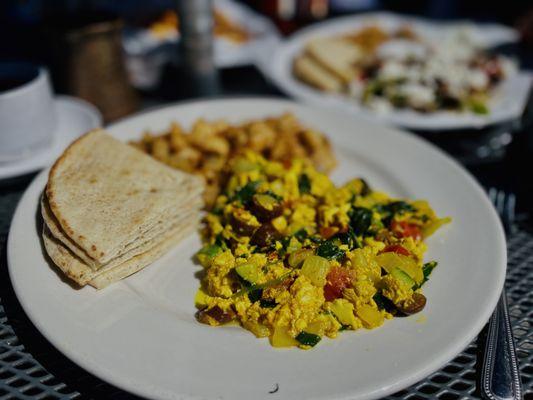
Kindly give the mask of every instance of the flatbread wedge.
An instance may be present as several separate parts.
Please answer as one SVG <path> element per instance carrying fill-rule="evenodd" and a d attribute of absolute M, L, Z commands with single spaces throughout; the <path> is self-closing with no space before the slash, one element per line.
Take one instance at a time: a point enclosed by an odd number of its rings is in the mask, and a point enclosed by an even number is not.
<path fill-rule="evenodd" d="M 142 235 L 155 227 L 160 221 L 173 216 L 186 204 L 192 203 L 201 196 L 203 189 L 203 182 L 198 178 L 166 166 L 138 150 L 112 137 L 101 130 L 95 130 L 86 134 L 71 144 L 53 166 L 50 172 L 46 191 L 49 207 L 62 232 L 76 244 L 92 262 L 86 264 L 96 270 L 127 251 L 128 247 L 137 242 Z"/>
<path fill-rule="evenodd" d="M 364 56 L 359 47 L 346 40 L 335 38 L 319 38 L 311 41 L 307 44 L 305 51 L 308 56 L 329 72 L 340 79 L 346 84 L 353 80 L 357 71 L 354 66 Z"/>
<path fill-rule="evenodd" d="M 43 240 L 45 248 L 50 258 L 63 274 L 80 286 L 88 284 L 98 289 L 102 289 L 110 284 L 118 281 L 139 271 L 159 258 L 195 229 L 198 223 L 198 218 L 195 216 L 191 216 L 181 225 L 171 230 L 149 249 L 144 252 L 137 255 L 126 260 L 121 264 L 108 268 L 104 268 L 98 271 L 94 271 L 70 250 L 54 237 L 46 225 L 43 226 Z"/>
<path fill-rule="evenodd" d="M 329 92 L 341 92 L 343 88 L 341 80 L 324 68 L 311 58 L 305 55 L 301 55 L 294 60 L 293 71 L 296 77 L 309 84 L 321 90 Z"/>
<path fill-rule="evenodd" d="M 149 231 L 141 235 L 133 242 L 126 246 L 123 253 L 104 264 L 100 265 L 98 269 L 94 268 L 94 261 L 68 236 L 63 231 L 49 207 L 45 193 L 41 198 L 41 212 L 43 220 L 51 235 L 80 259 L 90 268 L 95 271 L 119 265 L 129 258 L 145 252 L 149 248 L 155 244 L 152 242 L 162 235 L 166 234 L 168 230 L 187 221 L 191 215 L 198 214 L 203 204 L 200 198 L 193 202 L 183 206 L 175 216 L 158 221 L 158 224 Z"/>

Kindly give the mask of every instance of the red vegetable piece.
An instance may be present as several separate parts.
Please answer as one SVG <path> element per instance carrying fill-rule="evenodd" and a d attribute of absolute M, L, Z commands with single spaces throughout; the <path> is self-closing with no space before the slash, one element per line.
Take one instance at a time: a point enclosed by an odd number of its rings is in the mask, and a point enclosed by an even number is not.
<path fill-rule="evenodd" d="M 393 244 L 395 245 L 389 245 L 384 248 L 381 252 L 381 253 L 392 252 L 406 256 L 410 256 L 410 252 L 402 246 L 397 244 Z"/>
<path fill-rule="evenodd" d="M 338 232 L 340 230 L 336 227 L 321 227 L 320 230 L 320 234 L 323 238 L 328 239 L 330 238 Z"/>
<path fill-rule="evenodd" d="M 324 294 L 326 301 L 332 301 L 337 298 L 342 298 L 342 291 L 350 285 L 351 281 L 351 276 L 349 272 L 346 268 L 338 267 L 332 267 L 326 278 L 326 284 L 324 287 Z"/>
<path fill-rule="evenodd" d="M 417 241 L 422 239 L 421 231 L 419 226 L 415 224 L 409 223 L 406 221 L 399 221 L 393 220 L 391 224 L 391 230 L 394 232 L 395 236 L 403 238 L 407 237 L 411 237 Z"/>

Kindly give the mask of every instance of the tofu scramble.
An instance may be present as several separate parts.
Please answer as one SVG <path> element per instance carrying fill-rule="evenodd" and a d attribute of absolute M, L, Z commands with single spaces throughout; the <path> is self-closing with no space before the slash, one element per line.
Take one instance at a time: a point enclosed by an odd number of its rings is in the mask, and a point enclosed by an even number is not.
<path fill-rule="evenodd" d="M 451 219 L 438 218 L 427 202 L 422 200 L 412 201 L 393 199 L 384 193 L 372 190 L 363 179 L 354 179 L 337 188 L 326 175 L 316 171 L 310 163 L 301 160 L 285 163 L 268 161 L 256 153 L 248 152 L 230 162 L 228 183 L 216 200 L 214 207 L 204 218 L 203 236 L 204 246 L 196 255 L 205 270 L 195 299 L 198 320 L 212 326 L 235 322 L 259 338 L 268 337 L 273 347 L 298 347 L 308 349 L 316 345 L 324 336 L 334 338 L 343 330 L 371 329 L 381 326 L 386 319 L 420 312 L 427 302 L 421 290 L 437 262 L 423 262 L 426 246 L 423 240 Z"/>

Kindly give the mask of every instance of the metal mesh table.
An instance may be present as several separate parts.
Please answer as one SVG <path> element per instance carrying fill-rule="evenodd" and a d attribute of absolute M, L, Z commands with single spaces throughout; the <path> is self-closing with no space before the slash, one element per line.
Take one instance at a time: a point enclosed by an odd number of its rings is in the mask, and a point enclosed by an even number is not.
<path fill-rule="evenodd" d="M 5 254 L 5 245 L 9 221 L 20 192 L 0 198 L 0 252 L 2 256 L 0 260 L 0 400 L 17 399 L 53 399 L 62 398 L 73 399 L 96 398 L 131 399 L 136 397 L 106 383 L 91 375 L 74 364 L 61 354 L 35 329 L 22 310 L 12 290 L 7 273 Z M 525 398 L 533 400 L 533 232 L 523 227 L 510 237 L 508 242 L 509 266 L 506 285 L 519 359 Z M 467 399 L 480 397 L 477 386 L 480 357 L 478 351 L 483 348 L 484 331 L 464 351 L 442 369 L 412 387 L 392 395 L 387 399 Z"/>

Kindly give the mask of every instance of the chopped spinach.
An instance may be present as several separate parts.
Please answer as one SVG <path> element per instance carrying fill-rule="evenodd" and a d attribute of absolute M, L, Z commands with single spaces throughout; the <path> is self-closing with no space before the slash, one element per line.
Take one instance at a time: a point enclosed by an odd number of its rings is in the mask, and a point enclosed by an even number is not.
<path fill-rule="evenodd" d="M 419 284 L 415 284 L 411 289 L 416 290 L 422 287 L 425 282 L 427 282 L 432 271 L 437 265 L 438 263 L 435 261 L 432 261 L 425 263 L 422 268 L 423 276 L 424 277 L 421 283 Z"/>
<path fill-rule="evenodd" d="M 228 245 L 226 240 L 223 236 L 222 233 L 220 233 L 215 237 L 215 241 L 214 245 L 218 246 L 223 250 L 227 250 L 229 246 Z"/>
<path fill-rule="evenodd" d="M 438 263 L 436 261 L 432 261 L 424 264 L 422 268 L 424 278 L 423 281 L 420 286 L 428 280 L 431 273 Z"/>
<path fill-rule="evenodd" d="M 260 306 L 264 308 L 272 308 L 276 307 L 277 303 L 272 299 L 260 299 Z"/>
<path fill-rule="evenodd" d="M 223 215 L 223 208 L 221 207 L 216 207 L 214 208 L 209 212 L 216 215 L 221 216 Z"/>
<path fill-rule="evenodd" d="M 402 214 L 406 212 L 414 212 L 417 210 L 413 206 L 406 202 L 399 200 L 401 201 L 396 201 L 383 205 L 379 205 L 375 206 L 375 210 L 381 214 L 382 214 L 382 223 L 386 226 L 390 225 L 393 218 L 396 214 Z"/>
<path fill-rule="evenodd" d="M 257 301 L 261 300 L 263 289 L 261 288 L 255 288 L 257 289 L 252 289 L 252 290 L 248 292 L 248 296 L 251 302 L 254 303 Z"/>
<path fill-rule="evenodd" d="M 318 244 L 322 243 L 323 240 L 322 237 L 318 236 L 312 236 L 308 238 L 310 239 L 309 240 L 313 243 Z"/>
<path fill-rule="evenodd" d="M 295 232 L 293 236 L 301 242 L 303 243 L 303 242 L 308 236 L 308 235 L 307 231 L 303 228 L 301 228 L 301 229 L 296 232 Z"/>
<path fill-rule="evenodd" d="M 359 178 L 362 184 L 361 195 L 364 196 L 368 195 L 368 194 L 372 193 L 372 190 L 368 183 L 367 183 L 365 179 L 361 178 Z"/>
<path fill-rule="evenodd" d="M 296 340 L 301 344 L 313 347 L 318 343 L 320 342 L 321 338 L 320 336 L 302 331 L 296 336 Z"/>
<path fill-rule="evenodd" d="M 392 301 L 383 295 L 382 293 L 378 292 L 373 297 L 373 299 L 377 306 L 379 310 L 384 310 L 388 312 L 392 312 L 396 309 Z"/>
<path fill-rule="evenodd" d="M 257 188 L 261 182 L 259 181 L 251 181 L 253 182 L 249 182 L 244 186 L 237 191 L 236 192 L 232 199 L 233 201 L 236 200 L 240 201 L 243 205 L 244 205 L 248 204 L 251 200 L 257 189 Z"/>
<path fill-rule="evenodd" d="M 278 252 L 279 256 L 283 256 L 286 254 L 291 238 L 290 236 L 285 236 L 287 237 L 283 237 L 279 242 L 281 243 L 282 247 L 282 248 L 278 250 Z M 274 245 L 274 251 L 275 249 L 275 243 Z"/>
<path fill-rule="evenodd" d="M 312 192 L 311 191 L 311 182 L 307 174 L 304 173 L 299 176 L 298 181 L 298 186 L 300 193 L 300 194 L 304 194 Z"/>
<path fill-rule="evenodd" d="M 352 250 L 361 247 L 360 243 L 359 243 L 355 234 L 355 233 L 351 227 L 350 228 L 349 226 L 347 231 L 342 233 L 338 233 L 335 237 L 337 239 L 343 244 L 348 245 L 349 249 Z"/>
<path fill-rule="evenodd" d="M 213 258 L 221 252 L 222 252 L 222 250 L 221 246 L 214 244 L 212 245 L 207 245 L 203 247 L 202 248 L 198 253 L 199 254 L 205 255 L 211 258 Z"/>
<path fill-rule="evenodd" d="M 326 240 L 318 246 L 316 254 L 329 260 L 339 260 L 345 257 L 345 251 L 339 248 L 337 244 L 332 240 Z"/>
<path fill-rule="evenodd" d="M 370 209 L 362 207 L 354 207 L 349 211 L 348 215 L 350 219 L 350 226 L 355 234 L 359 236 L 364 236 L 367 234 L 372 222 L 372 212 Z"/>

